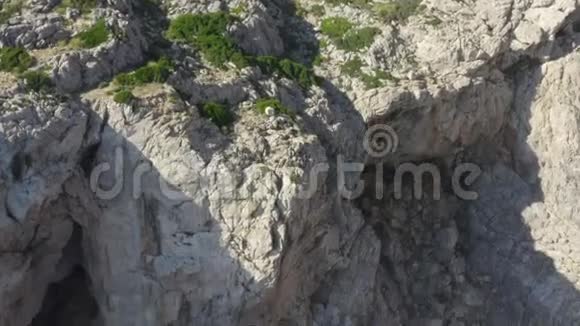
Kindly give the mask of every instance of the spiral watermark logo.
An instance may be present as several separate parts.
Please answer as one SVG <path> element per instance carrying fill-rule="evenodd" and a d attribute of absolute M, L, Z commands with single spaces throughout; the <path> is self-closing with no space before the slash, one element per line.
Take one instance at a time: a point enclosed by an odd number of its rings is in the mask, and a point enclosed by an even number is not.
<path fill-rule="evenodd" d="M 393 128 L 384 124 L 378 124 L 369 128 L 365 134 L 363 145 L 367 153 L 374 158 L 382 158 L 395 152 L 399 145 L 399 139 L 397 134 Z"/>

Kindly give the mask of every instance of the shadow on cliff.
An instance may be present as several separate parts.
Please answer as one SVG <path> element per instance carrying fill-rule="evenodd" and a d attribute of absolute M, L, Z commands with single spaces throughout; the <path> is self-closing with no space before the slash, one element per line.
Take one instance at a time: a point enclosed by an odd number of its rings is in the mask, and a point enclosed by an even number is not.
<path fill-rule="evenodd" d="M 554 218 L 543 208 L 544 196 L 541 184 L 539 159 L 527 142 L 531 129 L 532 106 L 542 79 L 541 63 L 524 55 L 520 60 L 506 68 L 504 74 L 513 86 L 514 102 L 506 117 L 504 127 L 494 139 L 480 139 L 478 143 L 462 150 L 463 162 L 475 162 L 482 168 L 483 173 L 474 189 L 479 193 L 479 199 L 473 202 L 460 202 L 459 208 L 453 218 L 460 231 L 458 244 L 455 248 L 456 258 L 466 257 L 466 275 L 469 282 L 480 290 L 484 297 L 480 298 L 469 293 L 452 294 L 442 291 L 435 294 L 435 301 L 423 303 L 427 305 L 448 304 L 458 298 L 473 307 L 481 306 L 477 316 L 465 316 L 466 312 L 447 310 L 443 314 L 461 320 L 464 315 L 466 323 L 478 318 L 486 325 L 576 325 L 580 323 L 580 293 L 575 285 L 557 270 L 552 258 L 536 248 L 530 225 L 543 226 L 542 219 Z M 423 291 L 438 286 L 439 279 L 415 279 L 411 276 L 397 276 L 392 267 L 401 258 L 387 254 L 381 263 L 394 280 L 409 280 L 403 292 L 413 293 L 416 284 L 421 284 Z M 403 108 L 373 123 L 391 123 L 397 125 L 396 120 L 403 117 L 409 118 L 416 103 L 403 101 L 397 104 Z M 441 318 L 433 311 L 418 311 L 411 305 L 405 304 L 401 307 L 409 320 L 426 321 Z M 454 167 L 442 157 L 417 158 L 413 163 L 434 163 L 444 171 Z M 390 221 L 367 221 L 374 224 L 378 236 L 384 238 L 390 236 L 380 225 Z M 450 175 L 444 176 L 443 185 L 447 196 L 454 197 L 449 181 Z M 417 206 L 419 211 L 425 205 L 424 201 L 410 200 L 408 204 Z M 401 227 L 413 229 L 416 221 L 408 221 Z M 427 246 L 426 251 L 436 255 L 435 248 Z M 557 59 L 570 52 L 564 51 L 551 60 Z M 371 214 L 361 201 L 361 207 L 366 214 Z M 395 167 L 390 167 L 384 175 L 389 176 Z M 426 238 L 436 237 L 427 230 Z M 419 290 L 417 303 L 422 301 L 422 295 Z M 392 185 L 393 180 L 386 177 L 385 182 Z M 412 180 L 407 180 L 407 186 L 412 187 Z M 383 241 L 384 250 L 389 241 Z M 434 226 L 436 221 L 425 223 Z M 419 268 L 425 262 L 418 261 Z"/>
<path fill-rule="evenodd" d="M 530 225 L 534 225 L 536 229 L 545 227 L 545 220 L 557 218 L 544 207 L 544 194 L 540 177 L 540 161 L 527 141 L 533 127 L 530 123 L 536 92 L 542 81 L 543 74 L 540 62 L 525 56 L 504 71 L 514 86 L 514 104 L 503 130 L 496 139 L 476 150 L 471 154 L 480 159 L 487 154 L 494 153 L 495 160 L 483 159 L 484 174 L 479 186 L 480 197 L 475 203 L 466 205 L 465 216 L 458 217 L 466 233 L 465 252 L 473 279 L 486 279 L 490 282 L 480 282 L 487 291 L 486 306 L 486 324 L 491 325 L 574 325 L 580 324 L 580 292 L 574 284 L 558 271 L 551 257 L 537 250 Z M 550 59 L 555 60 L 571 51 L 567 51 Z M 511 157 L 504 157 L 504 149 L 511 153 Z M 562 42 L 557 39 L 553 42 Z"/>
<path fill-rule="evenodd" d="M 234 324 L 245 307 L 227 305 L 252 299 L 239 292 L 256 286 L 252 277 L 229 252 L 231 240 L 219 226 L 228 224 L 217 220 L 220 211 L 211 211 L 206 198 L 194 196 L 203 183 L 198 180 L 191 180 L 191 185 L 178 187 L 167 180 L 142 151 L 148 144 L 135 142 L 129 135 L 119 133 L 109 123 L 107 113 L 87 112 L 90 116 L 85 142 L 86 148 L 78 170 L 65 187 L 74 189 L 78 198 L 70 197 L 69 207 L 81 207 L 72 218 L 83 230 L 75 244 L 83 248 L 82 264 L 73 269 L 67 278 L 52 285 L 46 296 L 43 308 L 31 326 L 69 325 L 73 320 L 83 320 L 85 325 L 95 313 L 93 304 L 85 307 L 76 301 L 90 301 L 93 296 L 99 307 L 97 317 L 87 325 L 157 325 L 176 326 Z M 78 288 L 89 288 L 88 292 L 81 299 L 66 290 L 73 285 Z M 131 122 L 113 121 L 121 124 L 124 131 L 131 127 Z M 168 162 L 173 165 L 168 169 L 179 168 L 180 162 Z"/>
<path fill-rule="evenodd" d="M 161 316 L 146 315 L 148 310 L 153 311 L 161 305 L 150 298 L 163 297 L 173 304 L 176 320 L 169 326 L 212 325 L 227 325 L 242 320 L 263 320 L 256 326 L 277 325 L 300 325 L 287 314 L 296 302 L 312 296 L 327 272 L 318 269 L 316 259 L 304 259 L 308 249 L 316 248 L 315 236 L 312 248 L 306 246 L 310 235 L 288 234 L 290 252 L 285 252 L 279 280 L 267 298 L 252 298 L 250 306 L 241 306 L 232 311 L 222 302 L 236 293 L 229 292 L 233 288 L 261 288 L 264 284 L 255 284 L 253 278 L 229 252 L 217 215 L 199 198 L 183 192 L 166 180 L 142 151 L 144 144 L 135 144 L 125 135 L 118 134 L 106 121 L 92 120 L 93 125 L 102 127 L 100 142 L 91 145 L 85 157 L 83 185 L 88 188 L 88 179 L 96 164 L 109 161 L 113 164 L 115 144 L 124 150 L 126 175 L 132 176 L 134 168 L 144 163 L 152 167 L 142 177 L 143 186 L 134 200 L 133 178 L 127 178 L 120 195 L 109 200 L 94 200 L 86 218 L 75 218 L 84 229 L 85 267 L 89 274 L 92 291 L 99 303 L 102 318 L 104 311 L 117 317 L 110 322 L 122 322 L 126 325 L 160 325 Z M 517 158 L 504 161 L 498 157 L 481 162 L 488 179 L 484 180 L 482 198 L 474 204 L 466 204 L 463 211 L 455 218 L 462 232 L 457 254 L 468 257 L 468 275 L 486 293 L 493 293 L 486 299 L 487 325 L 578 324 L 578 318 L 562 312 L 572 312 L 580 295 L 573 284 L 559 274 L 550 258 L 533 247 L 534 241 L 522 213 L 535 203 L 544 201 L 538 178 L 539 164 L 533 154 L 523 167 L 516 166 Z M 305 58 L 302 62 L 309 63 L 318 50 L 313 26 L 293 15 L 290 0 L 272 1 L 295 21 L 296 30 L 315 38 L 303 43 L 314 45 L 295 48 L 287 55 Z M 350 116 L 364 126 L 362 118 L 346 95 L 329 81 L 325 81 L 322 87 L 332 99 L 329 114 Z M 501 133 L 502 139 L 483 141 L 477 148 L 468 149 L 477 160 L 490 153 L 497 154 L 497 142 L 509 148 L 525 143 L 525 136 L 507 128 Z M 331 145 L 333 135 L 340 134 L 345 130 L 323 131 L 325 124 L 310 116 L 306 121 L 314 129 L 319 129 L 321 141 L 326 145 L 330 160 L 341 152 Z M 284 277 L 298 265 L 302 271 L 315 271 L 304 284 L 296 274 L 291 280 Z M 168 200 L 159 186 L 160 182 L 169 185 L 170 194 L 180 200 Z M 206 257 L 191 257 L 186 254 L 194 249 L 213 255 Z M 104 188 L 111 189 L 116 181 L 110 174 L 105 177 Z M 520 113 L 529 120 L 531 103 L 527 103 L 528 112 Z M 125 309 L 121 312 L 114 310 L 120 303 Z M 152 275 L 163 275 L 163 281 L 154 279 Z M 489 282 L 475 281 L 486 277 L 491 277 Z M 431 316 L 409 315 L 411 319 Z M 517 77 L 520 70 L 514 67 L 513 75 Z M 520 176 L 510 174 L 509 169 L 515 170 Z M 209 159 L 219 148 L 203 159 Z M 210 243 L 210 248 L 204 248 L 203 243 Z M 206 142 L 196 140 L 201 147 Z M 535 67 L 532 73 L 540 74 Z M 255 325 L 237 323 L 241 326 Z M 211 289 L 211 293 L 201 291 Z"/>

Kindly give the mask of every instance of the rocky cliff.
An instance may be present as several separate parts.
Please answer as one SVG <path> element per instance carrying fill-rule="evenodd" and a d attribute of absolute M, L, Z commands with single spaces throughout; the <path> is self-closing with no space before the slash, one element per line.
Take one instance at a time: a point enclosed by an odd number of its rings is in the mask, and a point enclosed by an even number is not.
<path fill-rule="evenodd" d="M 0 0 L 0 326 L 188 326 L 219 325 L 356 326 L 579 325 L 580 319 L 580 59 L 580 12 L 577 0 L 296 0 Z"/>

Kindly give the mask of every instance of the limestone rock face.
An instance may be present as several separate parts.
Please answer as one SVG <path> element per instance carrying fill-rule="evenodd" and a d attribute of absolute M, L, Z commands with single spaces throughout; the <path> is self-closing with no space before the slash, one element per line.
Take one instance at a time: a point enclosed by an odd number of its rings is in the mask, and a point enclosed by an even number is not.
<path fill-rule="evenodd" d="M 277 23 L 267 12 L 267 8 L 262 4 L 258 2 L 252 8 L 248 8 L 247 17 L 239 24 L 232 26 L 231 34 L 243 50 L 248 53 L 255 55 L 268 55 L 281 56 L 284 51 L 284 44 L 277 27 Z"/>
<path fill-rule="evenodd" d="M 411 15 L 386 22 L 380 7 L 308 1 L 194 1 L 168 0 L 161 3 L 112 0 L 99 2 L 88 13 L 52 12 L 57 3 L 36 0 L 0 25 L 0 44 L 27 48 L 34 58 L 31 69 L 45 72 L 53 85 L 35 90 L 21 75 L 3 71 L 0 80 L 0 326 L 83 325 L 98 326 L 289 325 L 293 326 L 476 325 L 578 325 L 580 321 L 580 203 L 580 95 L 579 12 L 576 1 L 422 1 Z M 164 39 L 165 18 L 228 10 L 233 16 L 222 36 L 248 57 L 269 56 L 275 71 L 252 65 L 237 69 L 230 61 L 217 68 L 197 46 Z M 353 28 L 374 27 L 374 39 L 357 52 L 321 32 L 322 20 L 337 16 L 350 20 Z M 78 49 L 57 45 L 103 17 L 111 36 L 94 48 Z M 113 79 L 163 57 L 171 61 L 170 72 L 138 70 L 140 80 L 127 85 Z M 303 84 L 312 71 L 317 75 L 311 86 Z M 347 69 L 354 59 L 360 61 L 356 71 Z M 282 65 L 272 57 L 291 58 Z M 131 92 L 129 98 L 117 97 L 121 91 Z"/>
<path fill-rule="evenodd" d="M 60 41 L 65 40 L 71 33 L 64 28 L 64 19 L 58 15 L 50 14 L 44 15 L 37 15 L 33 17 L 25 17 L 16 24 L 4 25 L 0 28 L 0 45 L 4 47 L 13 47 L 38 48 L 45 48 L 52 45 L 56 45 Z"/>

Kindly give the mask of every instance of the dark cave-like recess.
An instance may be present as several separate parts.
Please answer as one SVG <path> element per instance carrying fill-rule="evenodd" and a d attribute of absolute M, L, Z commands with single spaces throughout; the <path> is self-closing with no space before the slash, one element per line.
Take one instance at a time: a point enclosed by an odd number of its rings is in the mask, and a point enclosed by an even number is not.
<path fill-rule="evenodd" d="M 89 285 L 86 273 L 82 267 L 76 266 L 68 276 L 61 281 L 50 285 L 44 298 L 42 308 L 29 326 L 73 326 L 86 325 L 91 326 L 98 315 L 98 306 L 89 289 Z"/>

